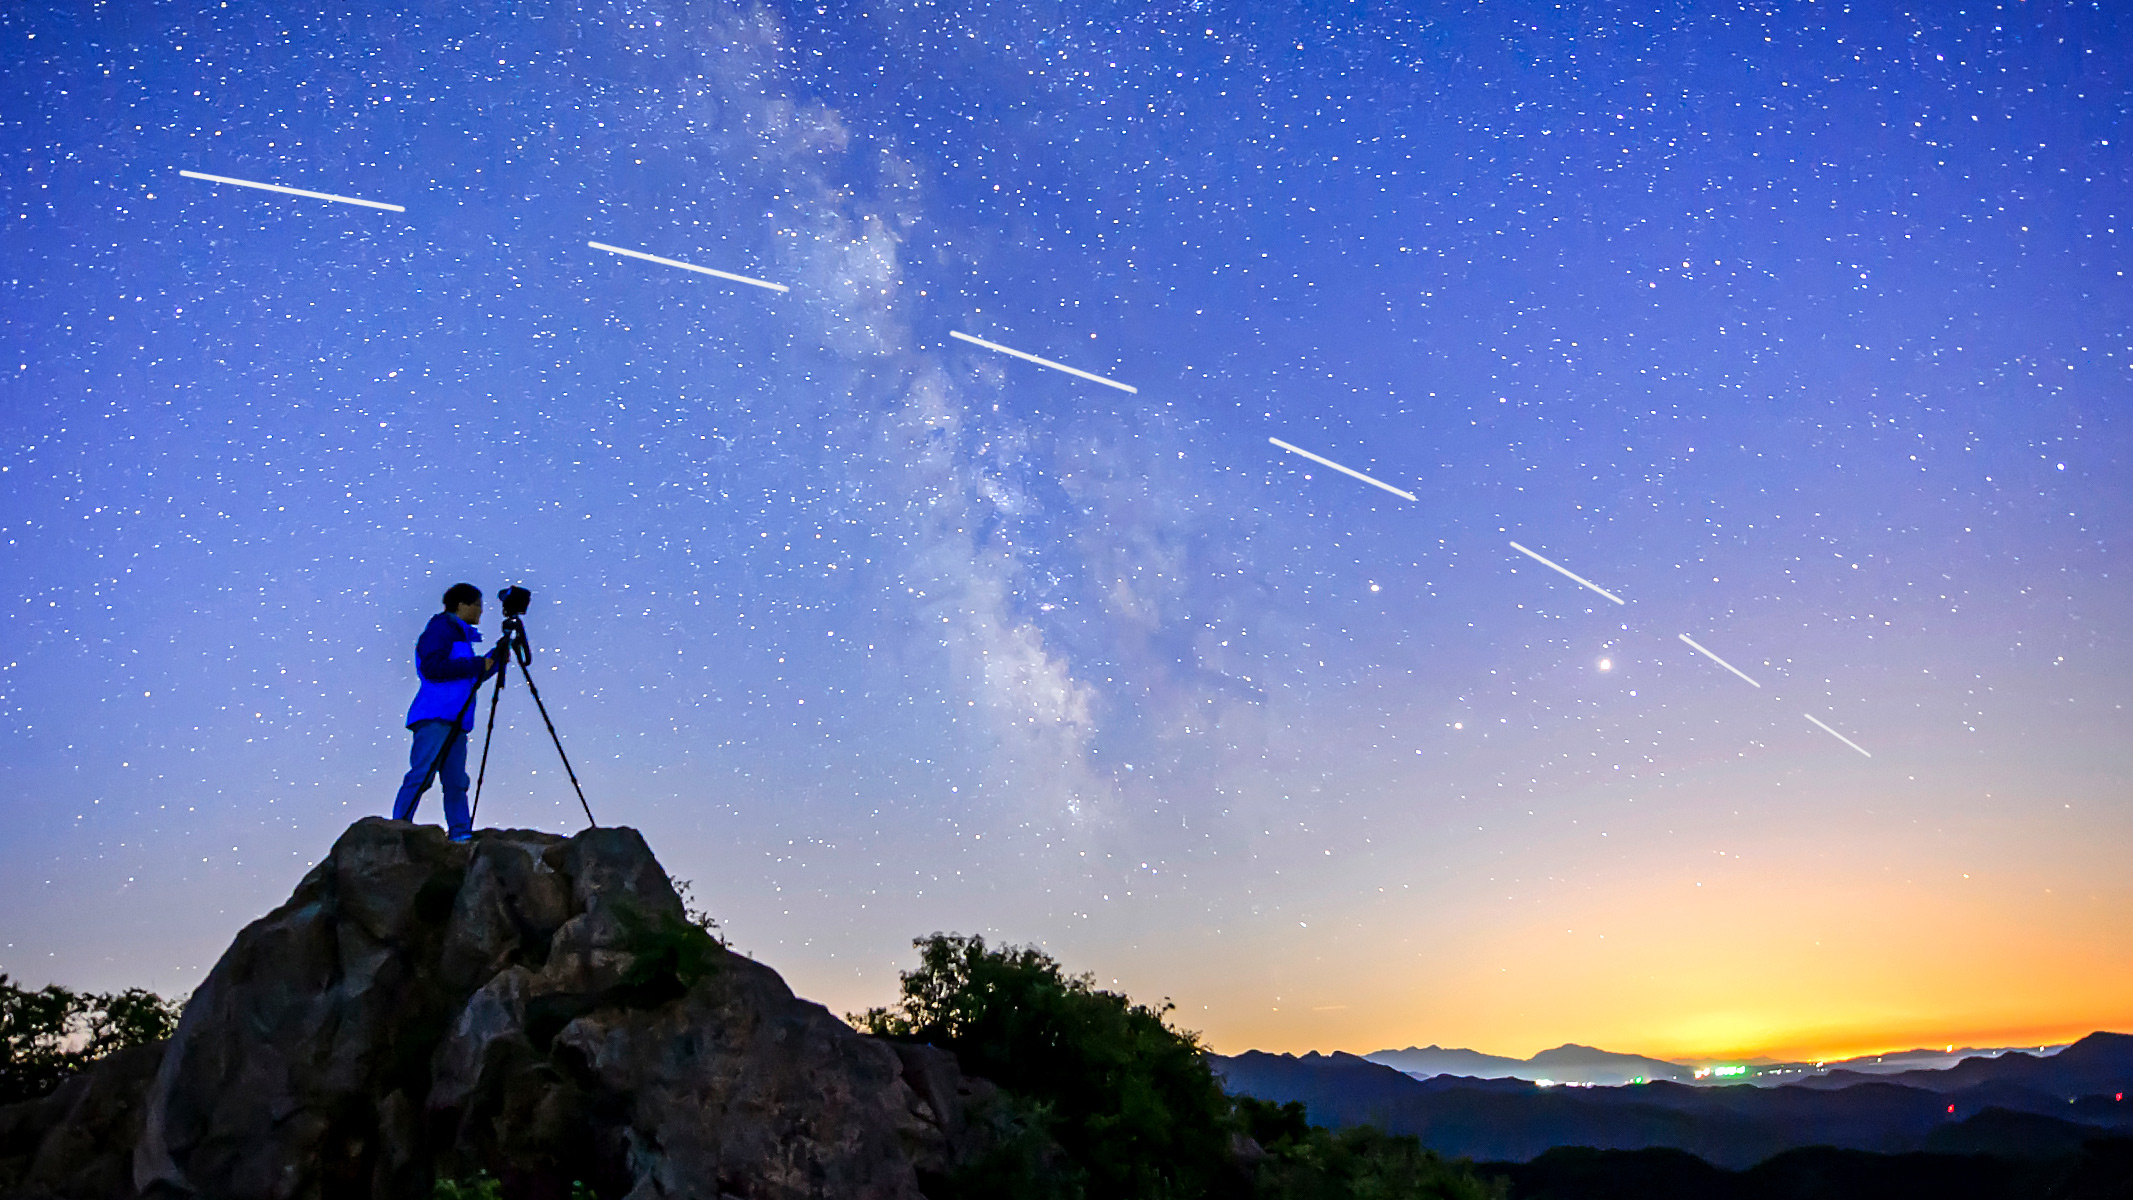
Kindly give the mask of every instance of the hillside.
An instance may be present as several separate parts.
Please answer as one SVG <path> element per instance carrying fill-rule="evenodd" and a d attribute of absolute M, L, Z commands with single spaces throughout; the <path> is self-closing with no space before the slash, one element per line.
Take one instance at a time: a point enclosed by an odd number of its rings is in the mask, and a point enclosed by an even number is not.
<path fill-rule="evenodd" d="M 727 950 L 686 916 L 683 904 L 643 841 L 632 829 L 593 829 L 570 838 L 529 831 L 486 831 L 471 844 L 448 843 L 441 830 L 369 817 L 348 829 L 284 904 L 243 929 L 191 999 L 170 1041 L 111 1056 L 41 1100 L 0 1109 L 0 1194 L 58 1198 L 429 1197 L 433 1178 L 498 1177 L 507 1196 L 693 1197 L 922 1199 L 921 1181 L 950 1171 L 979 1136 L 963 1117 L 990 1086 L 962 1078 L 951 1055 L 925 1047 L 896 1047 L 858 1033 L 818 1005 L 796 998 L 771 969 Z"/>
<path fill-rule="evenodd" d="M 2077 1146 L 2086 1138 L 2133 1131 L 2133 1106 L 2118 1098 L 2133 1090 L 2133 1036 L 2098 1032 L 2050 1058 L 2015 1055 L 1970 1060 L 1950 1070 L 1890 1076 L 1821 1077 L 1788 1086 L 1691 1086 L 1668 1082 L 1616 1087 L 1547 1088 L 1526 1081 L 1439 1076 L 1422 1081 L 1384 1065 L 1346 1054 L 1290 1056 L 1252 1052 L 1216 1060 L 1230 1090 L 1274 1102 L 1301 1102 L 1312 1120 L 1334 1127 L 1368 1124 L 1415 1137 L 1440 1153 L 1521 1163 L 1566 1145 L 1619 1150 L 1680 1149 L 1723 1167 L 1745 1168 L 1791 1149 L 1814 1146 L 1892 1153 L 1975 1146 L 1993 1152 Z"/>
<path fill-rule="evenodd" d="M 458 845 L 434 828 L 368 818 L 351 827 L 283 905 L 242 929 L 176 1020 L 154 996 L 78 996 L 54 985 L 31 992 L 0 982 L 6 1013 L 42 1012 L 40 1022 L 0 1021 L 0 1082 L 28 1100 L 0 1106 L 0 1200 L 1096 1200 L 1344 1200 L 1383 1196 L 1492 1200 L 1502 1192 L 1409 1138 L 1310 1126 L 1301 1109 L 1230 1097 L 1194 1034 L 1169 1025 L 1168 1011 L 1098 987 L 1038 949 L 939 932 L 913 941 L 921 962 L 902 975 L 899 1001 L 854 1017 L 865 1033 L 793 994 L 770 968 L 728 950 L 684 904 L 640 836 L 630 829 L 592 829 L 573 837 L 489 829 Z M 136 1016 L 126 1037 L 55 1058 L 67 1006 Z"/>

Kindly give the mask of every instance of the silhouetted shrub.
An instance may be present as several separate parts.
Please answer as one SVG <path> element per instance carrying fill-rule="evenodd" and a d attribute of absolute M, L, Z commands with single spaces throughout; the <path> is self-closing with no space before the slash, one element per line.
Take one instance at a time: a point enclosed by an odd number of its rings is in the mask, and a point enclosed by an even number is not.
<path fill-rule="evenodd" d="M 1502 1192 L 1478 1180 L 1464 1163 L 1447 1162 L 1410 1137 L 1391 1137 L 1368 1127 L 1335 1133 L 1310 1125 L 1302 1107 L 1227 1096 L 1208 1066 L 1198 1035 L 1168 1025 L 1169 1003 L 1154 1009 L 1095 986 L 1091 976 L 1068 977 L 1053 958 L 1033 947 L 988 948 L 981 938 L 939 933 L 913 942 L 922 954 L 919 969 L 902 974 L 902 1000 L 851 1018 L 860 1029 L 878 1036 L 929 1043 L 954 1052 L 964 1072 L 991 1080 L 1005 1090 L 1012 1105 L 993 1152 L 947 1185 L 952 1197 L 1057 1200 L 1083 1196 L 1108 1200 L 1189 1200 L 1229 1197 L 1295 1200 L 1488 1200 Z M 1053 1141 L 1070 1161 L 1058 1163 Z M 1265 1150 L 1255 1157 L 1244 1138 Z"/>
<path fill-rule="evenodd" d="M 1263 1200 L 1498 1200 L 1508 1194 L 1507 1184 L 1479 1179 L 1467 1163 L 1450 1161 L 1423 1147 L 1415 1136 L 1391 1135 L 1366 1125 L 1336 1131 L 1307 1124 L 1301 1104 L 1274 1105 L 1249 1098 L 1239 1098 L 1239 1114 L 1267 1154 L 1255 1170 L 1252 1195 Z"/>
<path fill-rule="evenodd" d="M 485 1171 L 477 1171 L 473 1176 L 461 1179 L 438 1178 L 434 1182 L 429 1200 L 501 1200 L 504 1195 L 502 1182 Z M 572 1181 L 568 1200 L 594 1200 L 591 1188 L 581 1181 Z"/>
<path fill-rule="evenodd" d="M 675 879 L 672 884 L 684 907 L 684 920 L 701 930 L 723 949 L 731 949 L 731 943 L 724 935 L 718 922 L 697 904 L 693 891 L 693 882 L 686 879 Z"/>
<path fill-rule="evenodd" d="M 82 994 L 53 984 L 36 991 L 25 991 L 0 972 L 0 1105 L 47 1095 L 70 1076 L 111 1052 L 168 1038 L 175 1027 L 181 1006 L 138 987 L 113 994 Z"/>
<path fill-rule="evenodd" d="M 967 1119 L 986 1130 L 989 1149 L 945 1180 L 924 1179 L 927 1195 L 935 1200 L 1082 1200 L 1087 1194 L 1087 1173 L 1066 1156 L 1051 1132 L 1057 1123 L 1050 1104 L 1004 1091 L 967 1114 Z"/>
<path fill-rule="evenodd" d="M 1033 946 L 989 950 L 981 937 L 937 934 L 913 942 L 922 954 L 920 967 L 902 976 L 903 1000 L 893 1009 L 872 1009 L 854 1022 L 878 1036 L 928 1042 L 955 1053 L 963 1070 L 1048 1107 L 1047 1129 L 1087 1177 L 1087 1194 L 1120 1200 L 1204 1197 L 1231 1169 L 1229 1160 L 1230 1104 L 1208 1066 L 1196 1034 L 1172 1029 L 1165 1020 L 1172 1007 L 1152 1008 L 1095 987 L 1091 976 L 1067 977 L 1055 960 Z"/>
<path fill-rule="evenodd" d="M 720 961 L 728 952 L 714 932 L 716 923 L 691 915 L 678 918 L 665 912 L 649 912 L 629 903 L 617 903 L 613 908 L 635 959 L 622 981 L 623 988 L 651 994 L 670 984 L 684 992 L 716 971 Z"/>
<path fill-rule="evenodd" d="M 431 1194 L 431 1200 L 501 1200 L 502 1194 L 500 1182 L 486 1172 L 478 1172 L 471 1177 L 460 1179 L 439 1178 L 435 1180 Z"/>

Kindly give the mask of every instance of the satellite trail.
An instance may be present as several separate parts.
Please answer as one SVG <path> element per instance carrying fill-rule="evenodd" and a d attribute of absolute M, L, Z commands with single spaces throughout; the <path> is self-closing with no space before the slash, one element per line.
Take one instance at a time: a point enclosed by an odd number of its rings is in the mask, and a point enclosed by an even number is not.
<path fill-rule="evenodd" d="M 1367 475 L 1273 437 L 1269 437 L 1269 442 L 1284 449 L 1322 464 L 1411 501 L 1417 500 L 1414 495 Z"/>
<path fill-rule="evenodd" d="M 1130 393 L 1137 393 L 1137 388 L 1031 354 L 956 331 L 951 330 L 950 335 L 956 339 L 1009 355 Z"/>
<path fill-rule="evenodd" d="M 787 286 L 762 280 L 593 241 L 589 241 L 587 246 L 608 252 L 686 270 L 784 293 L 790 290 Z"/>
<path fill-rule="evenodd" d="M 1762 688 L 1759 683 L 1684 633 L 1678 635 L 1681 641 L 1689 645 L 1726 669 L 1755 687 Z"/>
<path fill-rule="evenodd" d="M 292 195 L 397 212 L 406 212 L 404 206 L 345 196 L 289 187 L 280 185 L 201 173 L 188 170 L 180 170 L 179 175 L 189 178 L 216 183 L 232 185 Z"/>
<path fill-rule="evenodd" d="M 1804 714 L 1807 719 L 1864 756 L 1871 758 L 1871 753 L 1811 714 Z"/>
<path fill-rule="evenodd" d="M 1606 590 L 1516 542 L 1508 543 L 1515 549 L 1587 588 L 1596 592 L 1619 605 L 1625 605 L 1626 602 Z"/>

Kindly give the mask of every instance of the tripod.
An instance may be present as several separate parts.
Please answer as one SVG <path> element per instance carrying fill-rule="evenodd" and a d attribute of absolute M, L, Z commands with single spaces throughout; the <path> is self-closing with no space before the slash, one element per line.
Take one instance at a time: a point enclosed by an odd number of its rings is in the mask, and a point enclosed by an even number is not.
<path fill-rule="evenodd" d="M 470 823 L 478 808 L 499 702 L 508 677 L 510 662 L 516 660 L 524 677 L 526 687 L 534 700 L 588 819 L 589 826 L 597 828 L 597 824 L 539 693 L 530 670 L 531 651 L 520 614 L 507 612 L 504 618 L 499 645 L 508 648 L 507 656 L 498 671 L 489 714 L 473 803 L 469 816 Z M 470 692 L 467 704 L 471 706 L 479 688 Z"/>

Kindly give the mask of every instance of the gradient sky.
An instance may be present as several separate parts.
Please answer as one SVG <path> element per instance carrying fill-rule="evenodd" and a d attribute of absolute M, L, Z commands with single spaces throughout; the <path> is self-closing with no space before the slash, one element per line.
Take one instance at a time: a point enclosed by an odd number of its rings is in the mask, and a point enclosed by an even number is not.
<path fill-rule="evenodd" d="M 735 940 L 838 1013 L 889 1000 L 914 936 L 941 928 L 1030 943 L 1176 1015 L 1224 1052 L 1452 1044 L 1519 1056 L 1569 1040 L 1655 1054 L 1842 1054 L 1914 1044 L 2028 1042 L 2133 1024 L 2133 593 L 2128 592 L 2132 15 L 2113 3 L 1436 4 L 1039 3 L 421 5 L 416 13 L 235 0 L 227 4 L 20 4 L 0 12 L 0 331 L 0 967 L 25 983 L 185 992 L 358 816 L 386 813 L 405 761 L 414 640 L 449 583 L 528 584 L 539 680 L 600 821 L 637 827 Z M 530 701 L 507 694 L 479 823 L 575 831 L 583 822 Z M 402 204 L 404 214 L 190 180 L 183 169 Z M 600 252 L 595 240 L 789 285 L 784 294 Z M 1132 394 L 954 340 L 958 330 L 1135 386 Z M 1273 436 L 1412 492 L 1412 502 L 1281 450 Z M 1624 599 L 1620 606 L 1511 549 L 1514 539 Z M 1754 688 L 1678 639 L 1685 633 L 1756 680 Z"/>

